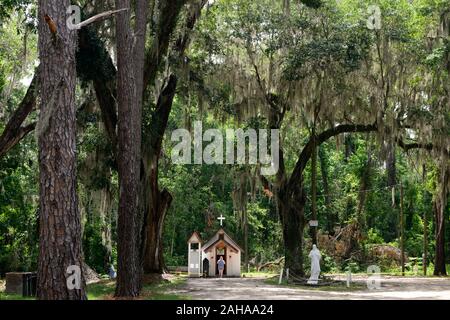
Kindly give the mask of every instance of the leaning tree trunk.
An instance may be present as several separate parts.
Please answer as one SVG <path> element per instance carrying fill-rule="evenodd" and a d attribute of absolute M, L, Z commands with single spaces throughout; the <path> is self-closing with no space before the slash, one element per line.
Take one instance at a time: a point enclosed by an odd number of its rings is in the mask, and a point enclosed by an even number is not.
<path fill-rule="evenodd" d="M 143 146 L 143 177 L 141 177 L 141 208 L 144 218 L 141 240 L 141 254 L 143 262 L 143 269 L 145 273 L 162 273 L 165 267 L 164 261 L 162 236 L 165 217 L 172 201 L 170 193 L 166 190 L 160 191 L 158 183 L 158 164 L 161 151 L 162 140 L 167 127 L 168 119 L 171 110 L 177 83 L 177 78 L 171 75 L 166 86 L 158 98 L 157 108 L 153 115 L 151 123 L 151 135 L 144 140 Z M 186 0 L 180 1 L 166 1 L 161 10 L 160 33 L 154 42 L 147 59 L 144 81 L 145 87 L 153 83 L 157 73 L 158 63 L 167 52 L 171 36 L 174 32 L 178 15 Z M 189 42 L 191 32 L 200 16 L 202 8 L 206 5 L 207 0 L 200 0 L 192 5 L 184 23 L 184 31 L 175 42 L 174 51 L 174 60 L 182 61 Z"/>
<path fill-rule="evenodd" d="M 434 275 L 442 276 L 446 276 L 445 251 L 445 215 L 447 204 L 449 190 L 450 174 L 448 167 L 445 164 L 439 179 L 439 189 L 433 204 L 433 208 L 435 216 L 435 234 L 436 238 L 435 255 L 435 264 Z"/>
<path fill-rule="evenodd" d="M 29 87 L 25 96 L 19 106 L 17 110 L 14 111 L 11 118 L 8 122 L 3 132 L 0 137 L 0 159 L 4 156 L 20 141 L 30 132 L 35 129 L 35 123 L 32 123 L 25 126 L 22 126 L 28 116 L 36 106 L 37 82 L 37 76 L 39 68 L 37 68 L 36 73 Z"/>
<path fill-rule="evenodd" d="M 158 180 L 158 174 L 159 160 L 162 148 L 162 142 L 167 126 L 176 90 L 177 82 L 177 78 L 173 75 L 171 75 L 158 100 L 157 106 L 153 114 L 151 123 L 153 124 L 151 132 L 144 140 L 143 146 L 143 169 L 144 175 L 141 181 L 141 187 L 142 209 L 144 216 L 144 221 L 142 241 L 142 246 L 143 266 L 144 273 L 163 273 L 165 266 L 164 261 L 162 236 L 165 218 L 171 203 L 172 197 L 166 189 L 160 192 Z"/>
<path fill-rule="evenodd" d="M 86 299 L 81 242 L 81 225 L 77 203 L 76 184 L 76 120 L 75 97 L 76 73 L 75 61 L 76 31 L 69 30 L 66 25 L 66 9 L 71 4 L 69 0 L 55 1 L 39 0 L 39 51 L 40 63 L 39 83 L 41 98 L 41 110 L 37 132 L 39 140 L 40 192 L 39 246 L 37 295 L 39 299 L 62 299 L 79 300 Z M 57 33 L 53 30 L 56 24 Z M 44 16 L 48 21 L 47 25 Z"/>

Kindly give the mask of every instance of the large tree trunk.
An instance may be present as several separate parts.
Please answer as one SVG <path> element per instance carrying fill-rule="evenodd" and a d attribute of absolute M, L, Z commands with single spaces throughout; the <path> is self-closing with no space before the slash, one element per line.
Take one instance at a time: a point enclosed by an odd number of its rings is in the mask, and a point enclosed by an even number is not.
<path fill-rule="evenodd" d="M 303 232 L 305 224 L 304 217 L 304 213 L 305 197 L 302 188 L 299 186 L 293 190 L 288 188 L 286 184 L 280 187 L 278 194 L 278 208 L 282 224 L 285 253 L 285 268 L 289 268 L 291 274 L 295 276 L 302 277 L 304 276 L 303 262 Z"/>
<path fill-rule="evenodd" d="M 141 182 L 143 204 L 142 208 L 144 215 L 144 230 L 142 239 L 143 243 L 142 248 L 144 273 L 162 273 L 165 267 L 163 253 L 162 235 L 165 217 L 172 201 L 172 197 L 167 190 L 160 191 L 158 180 L 158 170 L 163 138 L 168 122 L 177 85 L 177 78 L 172 75 L 169 79 L 166 86 L 159 97 L 156 109 L 153 114 L 152 119 L 153 128 L 151 134 L 144 139 L 143 150 L 143 167 L 144 175 Z"/>
<path fill-rule="evenodd" d="M 139 232 L 138 228 L 139 202 L 139 191 L 141 148 L 141 127 L 143 91 L 145 43 L 148 3 L 144 0 L 137 0 L 136 5 L 136 13 L 134 31 L 130 27 L 131 14 L 130 10 L 119 13 L 116 24 L 118 67 L 117 93 L 118 97 L 118 168 L 120 189 L 119 194 L 118 227 L 118 272 L 116 292 L 116 296 L 122 296 L 133 297 L 139 295 L 142 275 L 139 259 Z M 116 0 L 116 8 L 131 8 L 130 0 Z"/>
<path fill-rule="evenodd" d="M 38 277 L 38 283 L 37 294 L 39 299 L 66 299 L 77 300 L 86 299 L 84 278 L 83 273 L 74 275 L 76 279 L 79 275 L 81 281 L 72 282 L 76 287 L 69 286 L 72 274 L 69 267 L 76 266 L 81 272 L 83 268 L 81 241 L 81 225 L 77 202 L 76 185 L 76 125 L 75 92 L 76 77 L 75 56 L 76 32 L 68 30 L 66 23 L 66 9 L 71 4 L 69 0 L 57 1 L 39 0 L 39 54 L 41 63 L 39 77 L 39 82 L 41 98 L 41 110 L 37 134 L 39 138 L 40 192 L 40 203 Z M 44 19 L 46 14 L 56 23 L 58 30 L 56 36 L 52 34 Z"/>
<path fill-rule="evenodd" d="M 446 276 L 445 253 L 445 222 L 446 218 L 445 215 L 447 204 L 449 190 L 450 178 L 450 171 L 448 166 L 445 164 L 439 177 L 438 192 L 436 196 L 433 204 L 433 208 L 435 216 L 435 235 L 436 239 L 435 254 L 435 264 L 434 275 L 442 276 Z"/>
<path fill-rule="evenodd" d="M 172 200 L 171 194 L 165 189 L 161 192 L 159 189 L 158 184 L 157 166 L 156 164 L 150 176 L 145 193 L 149 198 L 146 208 L 145 230 L 144 233 L 145 239 L 143 267 L 145 273 L 163 273 L 165 269 L 162 238 L 165 218 Z"/>

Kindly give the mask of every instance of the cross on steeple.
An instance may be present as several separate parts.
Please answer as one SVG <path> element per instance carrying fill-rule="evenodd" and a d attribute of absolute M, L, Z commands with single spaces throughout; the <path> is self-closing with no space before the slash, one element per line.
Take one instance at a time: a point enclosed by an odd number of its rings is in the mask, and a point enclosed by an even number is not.
<path fill-rule="evenodd" d="M 223 220 L 227 219 L 224 217 L 223 217 L 222 213 L 221 216 L 216 219 L 220 220 L 220 226 L 223 226 Z"/>

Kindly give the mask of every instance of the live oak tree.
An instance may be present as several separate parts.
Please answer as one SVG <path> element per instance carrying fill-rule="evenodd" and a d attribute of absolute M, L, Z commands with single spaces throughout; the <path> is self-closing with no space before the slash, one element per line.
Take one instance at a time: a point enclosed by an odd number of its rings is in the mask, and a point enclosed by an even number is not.
<path fill-rule="evenodd" d="M 39 299 L 60 299 L 81 300 L 86 299 L 81 242 L 81 226 L 77 200 L 76 141 L 76 122 L 75 99 L 76 71 L 75 63 L 76 31 L 68 29 L 66 22 L 66 10 L 70 4 L 70 0 L 55 1 L 40 0 L 38 13 L 39 29 L 39 53 L 40 65 L 38 73 L 38 83 L 40 103 L 40 115 L 36 133 L 39 143 L 40 193 L 39 218 L 39 250 L 37 295 Z M 46 16 L 50 18 L 55 30 L 45 20 Z"/>
<path fill-rule="evenodd" d="M 432 40 L 430 45 L 433 50 L 431 54 L 426 59 L 433 71 L 432 76 L 433 81 L 429 90 L 435 94 L 443 96 L 432 103 L 433 108 L 437 110 L 442 110 L 442 114 L 437 120 L 440 124 L 434 129 L 442 134 L 436 136 L 441 139 L 441 144 L 448 144 L 449 136 L 448 125 L 448 116 L 450 108 L 450 49 L 449 45 L 450 41 L 450 12 L 447 6 L 443 5 L 438 12 L 439 14 L 439 22 L 432 33 Z M 436 188 L 433 205 L 436 226 L 435 231 L 436 244 L 435 249 L 435 263 L 434 275 L 447 275 L 446 267 L 445 263 L 446 259 L 445 249 L 446 245 L 445 230 L 445 213 L 448 202 L 450 190 L 450 161 L 448 157 L 448 147 L 447 150 L 443 149 L 436 155 L 438 164 Z"/>
<path fill-rule="evenodd" d="M 390 184 L 395 182 L 395 169 L 392 149 L 396 144 L 406 151 L 421 149 L 426 152 L 448 156 L 448 139 L 444 138 L 447 122 L 442 121 L 446 102 L 438 104 L 431 112 L 437 115 L 433 122 L 435 129 L 433 136 L 425 133 L 430 127 L 429 117 L 424 114 L 424 105 L 434 100 L 422 99 L 415 94 L 418 90 L 424 92 L 429 90 L 403 80 L 407 77 L 428 77 L 430 70 L 416 68 L 425 57 L 407 53 L 423 50 L 414 46 L 416 37 L 427 37 L 421 24 L 411 25 L 405 22 L 413 18 L 413 8 L 406 2 L 391 4 L 382 1 L 382 10 L 387 13 L 381 28 L 368 28 L 368 17 L 359 15 L 345 1 L 340 5 L 323 1 L 320 8 L 312 10 L 298 4 L 294 7 L 270 2 L 248 3 L 241 1 L 224 2 L 212 18 L 223 23 L 204 36 L 218 39 L 221 50 L 205 45 L 199 49 L 204 51 L 211 71 L 204 75 L 204 92 L 215 91 L 226 83 L 232 110 L 240 121 L 257 117 L 265 117 L 269 127 L 283 130 L 286 121 L 306 127 L 310 135 L 298 151 L 299 157 L 293 158 L 286 155 L 283 138 L 280 147 L 280 168 L 276 176 L 271 180 L 283 229 L 286 265 L 294 274 L 303 276 L 303 234 L 306 223 L 304 211 L 307 196 L 305 190 L 303 172 L 321 144 L 344 133 L 375 133 L 382 150 L 389 146 L 388 168 Z M 367 4 L 361 4 L 362 12 L 367 12 Z M 344 17 L 345 10 L 356 14 Z M 361 188 L 369 182 L 363 177 Z M 365 201 L 361 197 L 360 206 Z M 414 141 L 416 135 L 419 141 Z"/>
<path fill-rule="evenodd" d="M 190 43 L 192 32 L 200 16 L 202 10 L 208 1 L 204 0 L 199 0 L 189 3 L 180 0 L 164 2 L 160 8 L 156 28 L 157 35 L 147 53 L 144 82 L 147 88 L 151 88 L 156 99 L 156 105 L 147 112 L 151 120 L 146 124 L 144 129 L 145 133 L 142 146 L 142 155 L 143 173 L 141 177 L 141 192 L 142 203 L 141 208 L 144 219 L 142 243 L 142 254 L 144 273 L 162 273 L 165 269 L 163 243 L 163 233 L 165 218 L 172 201 L 172 196 L 167 189 L 160 190 L 159 181 L 159 162 L 162 152 L 163 140 L 168 124 L 177 87 L 179 77 L 175 73 L 181 73 L 186 58 L 184 54 Z M 177 29 L 177 21 L 181 21 Z M 158 78 L 159 82 L 153 82 Z M 166 67 L 161 69 L 166 63 Z"/>

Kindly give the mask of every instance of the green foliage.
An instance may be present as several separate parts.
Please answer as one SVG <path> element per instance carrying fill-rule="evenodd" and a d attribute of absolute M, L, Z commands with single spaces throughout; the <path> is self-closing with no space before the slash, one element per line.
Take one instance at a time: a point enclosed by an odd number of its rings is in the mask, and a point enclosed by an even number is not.
<path fill-rule="evenodd" d="M 344 269 L 342 269 L 346 272 L 356 273 L 360 272 L 360 266 L 357 262 L 349 260 L 344 263 Z"/>
<path fill-rule="evenodd" d="M 322 252 L 321 268 L 321 272 L 326 273 L 334 273 L 338 271 L 339 269 L 337 264 L 334 258 L 333 257 L 328 255 L 324 252 Z"/>
<path fill-rule="evenodd" d="M 292 40 L 291 49 L 284 68 L 284 72 L 287 78 L 291 80 L 307 77 L 311 73 L 322 69 L 331 68 L 335 72 L 349 72 L 355 70 L 359 67 L 362 60 L 367 57 L 369 48 L 373 40 L 371 35 L 365 25 L 363 18 L 356 23 L 346 20 L 344 13 L 337 10 L 333 7 L 327 5 L 320 10 L 322 19 L 317 21 L 317 14 L 313 13 L 305 17 L 301 16 L 293 18 L 293 25 L 302 26 L 301 33 L 305 33 L 311 36 L 298 39 Z M 321 24 L 326 26 L 326 30 L 324 33 L 320 28 Z"/>
<path fill-rule="evenodd" d="M 22 83 L 27 82 L 27 79 L 31 77 L 34 70 L 34 64 L 36 57 L 36 35 L 32 33 L 27 23 L 27 18 L 23 16 L 22 12 L 18 11 L 12 15 L 2 23 L 0 23 L 0 116 L 11 113 L 17 102 L 14 97 L 17 93 L 22 94 Z M 27 45 L 27 50 L 25 51 L 24 45 L 25 41 Z"/>
<path fill-rule="evenodd" d="M 371 244 L 380 244 L 384 243 L 384 239 L 377 233 L 377 231 L 372 228 L 370 228 L 367 233 L 367 242 Z"/>
<path fill-rule="evenodd" d="M 97 217 L 85 224 L 85 227 L 83 235 L 83 247 L 85 262 L 93 269 L 98 273 L 107 273 L 111 262 L 109 259 L 108 253 L 106 247 L 102 243 L 102 232 L 105 227 L 102 223 L 101 219 Z"/>
<path fill-rule="evenodd" d="M 28 148 L 33 145 L 33 139 L 27 139 L 26 143 L 29 147 L 22 145 L 15 148 L 4 158 L 0 160 L 0 276 L 3 276 L 6 272 L 15 271 L 30 271 L 35 270 L 37 261 L 37 234 L 38 228 L 37 187 L 37 182 L 36 169 L 37 165 L 35 154 Z"/>
<path fill-rule="evenodd" d="M 0 27 L 4 21 L 5 20 L 9 18 L 14 12 L 21 11 L 25 11 L 26 8 L 30 6 L 30 4 L 34 4 L 34 1 L 30 0 L 2 0 L 2 3 L 0 7 Z"/>
<path fill-rule="evenodd" d="M 425 62 L 427 65 L 433 68 L 443 65 L 444 62 L 447 55 L 449 51 L 449 47 L 447 46 L 442 46 L 434 49 L 431 54 L 426 57 Z"/>

